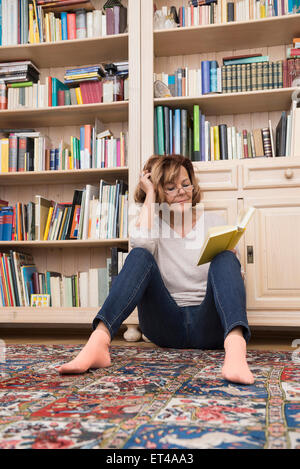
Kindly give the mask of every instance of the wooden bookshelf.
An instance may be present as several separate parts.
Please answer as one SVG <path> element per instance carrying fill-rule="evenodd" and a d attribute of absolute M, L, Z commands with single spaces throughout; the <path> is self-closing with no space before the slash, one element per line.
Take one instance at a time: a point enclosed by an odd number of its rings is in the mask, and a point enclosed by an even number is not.
<path fill-rule="evenodd" d="M 0 46 L 0 62 L 26 60 L 31 60 L 38 68 L 63 67 L 75 66 L 81 64 L 92 64 L 104 62 L 125 61 L 128 59 L 128 33 L 123 34 L 93 38 L 69 40 L 36 44 L 23 44 L 16 46 Z"/>
<path fill-rule="evenodd" d="M 0 241 L 0 249 L 4 249 L 8 247 L 13 249 L 22 247 L 33 248 L 44 248 L 42 249 L 51 248 L 66 248 L 101 247 L 105 247 L 116 246 L 123 247 L 128 244 L 128 238 L 112 238 L 110 239 L 99 239 L 77 240 L 46 241 Z"/>
<path fill-rule="evenodd" d="M 45 108 L 41 109 L 0 110 L 0 128 L 33 128 L 50 138 L 51 144 L 56 148 L 61 140 L 68 145 L 71 136 L 79 137 L 80 126 L 86 124 L 94 124 L 97 117 L 117 138 L 120 132 L 128 132 L 127 148 L 128 162 L 127 167 L 103 168 L 83 170 L 49 171 L 14 173 L 0 173 L 0 198 L 12 204 L 21 201 L 28 204 L 38 194 L 58 202 L 72 201 L 74 190 L 83 188 L 88 184 L 99 185 L 100 178 L 112 183 L 117 179 L 122 179 L 127 182 L 129 190 L 129 200 L 133 199 L 133 191 L 138 179 L 140 150 L 140 0 L 124 0 L 122 4 L 128 8 L 128 33 L 110 36 L 47 43 L 0 47 L 0 62 L 23 60 L 32 60 L 40 70 L 40 81 L 44 84 L 46 76 L 52 76 L 62 80 L 67 66 L 83 66 L 129 60 L 130 92 L 128 101 Z M 0 241 L 0 250 L 7 252 L 14 249 L 32 254 L 39 272 L 50 270 L 59 272 L 63 275 L 72 275 L 78 272 L 87 271 L 91 268 L 105 267 L 112 247 L 128 248 L 128 238 L 68 240 L 56 241 Z M 56 324 L 90 324 L 99 309 L 100 304 L 98 308 L 58 308 L 2 307 L 0 313 L 0 323 L 4 325 L 17 324 L 33 324 L 46 326 Z M 101 9 L 107 0 L 99 0 Z"/>
<path fill-rule="evenodd" d="M 249 42 L 253 48 L 264 46 L 275 46 L 289 43 L 291 37 L 299 35 L 300 29 L 300 21 L 299 14 L 290 15 L 246 21 L 223 23 L 225 24 L 213 24 L 201 26 L 175 28 L 166 30 L 156 30 L 153 35 L 154 47 L 154 53 L 156 57 L 173 56 L 189 54 L 197 54 L 211 52 L 216 52 L 234 49 L 249 49 Z"/>
<path fill-rule="evenodd" d="M 13 173 L 0 173 L 0 184 L 8 186 L 11 185 L 29 185 L 38 183 L 39 184 L 43 183 L 48 184 L 61 184 L 73 182 L 74 183 L 83 183 L 88 180 L 92 183 L 98 183 L 100 179 L 104 179 L 110 182 L 112 182 L 119 178 L 126 180 L 128 179 L 128 167 L 119 167 L 115 168 L 89 169 L 66 170 L 48 171 L 17 172 Z"/>
<path fill-rule="evenodd" d="M 245 272 L 245 280 L 249 326 L 276 327 L 300 327 L 299 305 L 300 301 L 300 269 L 298 259 L 300 255 L 297 239 L 293 233 L 300 228 L 299 176 L 300 158 L 300 157 L 248 158 L 237 160 L 198 162 L 193 163 L 202 193 L 202 202 L 206 210 L 215 212 L 224 217 L 228 224 L 235 224 L 239 210 L 246 206 L 255 206 L 256 214 L 239 245 L 242 268 Z M 286 88 L 237 93 L 213 94 L 189 97 L 154 98 L 153 87 L 153 73 L 173 74 L 177 68 L 199 69 L 202 60 L 216 60 L 221 67 L 223 57 L 257 53 L 269 57 L 270 62 L 286 59 L 286 49 L 300 33 L 300 14 L 237 22 L 160 30 L 154 30 L 152 17 L 154 1 L 144 2 L 141 19 L 141 45 L 148 54 L 142 54 L 141 69 L 142 90 L 141 95 L 142 118 L 141 123 L 142 166 L 154 152 L 154 109 L 157 105 L 193 110 L 193 105 L 198 104 L 202 112 L 213 126 L 224 124 L 235 127 L 239 131 L 268 127 L 271 120 L 274 136 L 282 111 L 289 112 L 294 88 Z M 187 6 L 188 2 L 157 0 L 155 4 L 158 10 L 165 6 Z M 288 262 L 288 269 L 282 267 Z M 253 252 L 252 259 L 248 252 Z"/>
<path fill-rule="evenodd" d="M 97 118 L 106 123 L 115 122 L 123 122 L 128 120 L 128 101 L 121 101 L 112 103 L 99 103 L 43 108 L 28 109 L 4 110 L 0 112 L 0 124 L 1 128 L 23 127 L 26 121 L 26 127 L 45 127 L 49 126 L 53 127 L 71 125 L 93 124 Z"/>
<path fill-rule="evenodd" d="M 193 97 L 154 98 L 154 104 L 157 105 L 184 108 L 192 112 L 194 104 L 198 104 L 206 115 L 216 115 L 237 114 L 263 112 L 279 111 L 283 109 L 288 109 L 291 99 L 291 95 L 296 88 L 280 88 L 282 89 L 264 90 L 247 92 L 216 94 L 211 94 Z"/>

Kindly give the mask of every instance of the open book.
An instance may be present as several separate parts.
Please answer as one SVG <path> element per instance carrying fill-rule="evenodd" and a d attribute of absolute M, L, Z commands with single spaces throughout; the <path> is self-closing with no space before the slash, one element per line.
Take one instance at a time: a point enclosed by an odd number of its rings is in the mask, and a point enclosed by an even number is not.
<path fill-rule="evenodd" d="M 232 250 L 237 244 L 241 237 L 244 233 L 247 225 L 256 209 L 254 207 L 250 207 L 245 210 L 240 211 L 238 217 L 236 226 L 229 226 L 231 225 L 213 227 L 209 229 L 205 240 L 199 256 L 198 265 L 201 265 L 210 262 L 216 255 L 225 250 Z"/>

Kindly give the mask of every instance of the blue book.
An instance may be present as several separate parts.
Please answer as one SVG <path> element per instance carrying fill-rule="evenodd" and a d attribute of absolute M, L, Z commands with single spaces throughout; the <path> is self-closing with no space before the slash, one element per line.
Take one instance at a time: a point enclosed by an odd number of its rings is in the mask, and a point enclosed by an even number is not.
<path fill-rule="evenodd" d="M 217 74 L 218 62 L 214 60 L 212 62 L 211 60 L 210 73 L 210 84 L 211 92 L 217 92 Z"/>
<path fill-rule="evenodd" d="M 80 168 L 83 169 L 84 169 L 84 154 L 85 136 L 85 130 L 84 126 L 81 126 L 80 129 Z M 100 145 L 100 140 L 99 143 Z"/>
<path fill-rule="evenodd" d="M 293 13 L 293 5 L 294 7 L 293 2 L 294 4 L 293 0 L 288 0 L 288 13 L 291 14 Z"/>
<path fill-rule="evenodd" d="M 181 141 L 181 110 L 179 109 L 175 109 L 175 124 L 174 128 L 175 146 L 174 150 L 175 150 L 174 154 L 180 154 L 181 150 L 180 139 Z"/>
<path fill-rule="evenodd" d="M 61 12 L 61 18 L 62 36 L 62 40 L 68 40 L 67 23 L 67 13 L 65 12 Z"/>
<path fill-rule="evenodd" d="M 202 88 L 202 94 L 206 94 L 210 93 L 211 89 L 210 88 L 210 61 L 206 60 L 201 62 L 201 68 Z"/>
<path fill-rule="evenodd" d="M 55 151 L 55 170 L 59 170 L 59 148 L 56 148 Z"/>
<path fill-rule="evenodd" d="M 8 207 L 3 207 L 0 212 L 0 215 L 2 219 L 1 228 L 2 226 L 2 232 L 0 240 L 5 241 L 10 241 L 12 238 L 13 215 L 13 208 L 14 207 L 10 206 Z"/>
<path fill-rule="evenodd" d="M 273 2 L 274 8 L 274 12 L 275 16 L 278 16 L 278 0 L 274 0 L 274 4 Z"/>
<path fill-rule="evenodd" d="M 55 149 L 50 149 L 50 169 L 51 171 L 55 170 Z"/>
<path fill-rule="evenodd" d="M 30 295 L 35 293 L 34 292 L 34 287 L 33 280 L 32 276 L 34 275 L 32 274 L 37 272 L 36 266 L 31 265 L 29 266 L 22 266 L 21 269 L 21 273 L 24 290 L 25 296 L 25 304 L 26 306 L 30 306 Z"/>

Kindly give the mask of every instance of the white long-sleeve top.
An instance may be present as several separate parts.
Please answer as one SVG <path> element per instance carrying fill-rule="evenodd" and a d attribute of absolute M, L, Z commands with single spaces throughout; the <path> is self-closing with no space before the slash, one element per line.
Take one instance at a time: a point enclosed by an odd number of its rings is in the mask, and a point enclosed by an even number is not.
<path fill-rule="evenodd" d="M 209 263 L 197 267 L 200 251 L 209 228 L 215 226 L 225 225 L 226 221 L 220 216 L 216 214 L 208 212 L 204 212 L 198 219 L 193 229 L 183 238 L 178 235 L 165 221 L 155 215 L 154 229 L 150 230 L 136 228 L 132 229 L 129 235 L 129 240 L 131 248 L 138 247 L 142 247 L 147 249 L 153 254 L 158 266 L 165 285 L 171 295 L 179 306 L 199 305 L 203 301 L 206 292 Z"/>

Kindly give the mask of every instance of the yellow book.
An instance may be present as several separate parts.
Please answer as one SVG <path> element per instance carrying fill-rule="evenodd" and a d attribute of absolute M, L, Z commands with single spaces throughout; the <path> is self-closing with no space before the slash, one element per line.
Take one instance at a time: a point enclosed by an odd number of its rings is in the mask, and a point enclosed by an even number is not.
<path fill-rule="evenodd" d="M 52 216 L 53 212 L 53 207 L 50 207 L 49 209 L 48 216 L 45 229 L 43 241 L 44 240 L 46 241 L 48 238 L 49 230 Z"/>
<path fill-rule="evenodd" d="M 83 102 L 80 88 L 78 87 L 76 88 L 75 89 L 77 101 L 78 104 L 83 104 Z"/>
<path fill-rule="evenodd" d="M 229 226 L 231 225 L 213 227 L 209 229 L 205 240 L 199 255 L 198 265 L 201 265 L 212 261 L 212 260 L 216 255 L 225 250 L 233 250 L 244 233 L 247 225 L 251 218 L 255 210 L 254 206 L 247 209 L 239 212 L 236 226 Z"/>
<path fill-rule="evenodd" d="M 31 44 L 35 43 L 34 26 L 34 22 L 33 17 L 34 19 L 33 12 L 33 5 L 31 4 L 29 4 L 29 43 Z"/>
<path fill-rule="evenodd" d="M 220 160 L 220 151 L 219 134 L 219 130 L 218 126 L 214 126 L 213 128 L 214 134 L 214 150 L 215 160 Z"/>
<path fill-rule="evenodd" d="M 40 43 L 41 41 L 40 35 L 39 33 L 38 20 L 36 4 L 36 0 L 33 0 L 34 11 L 34 15 L 35 21 L 34 20 L 35 26 L 35 41 L 36 43 Z"/>
<path fill-rule="evenodd" d="M 9 140 L 8 138 L 4 138 L 2 139 L 1 140 L 1 172 L 4 173 L 9 172 Z"/>
<path fill-rule="evenodd" d="M 51 42 L 50 28 L 50 24 L 49 15 L 50 14 L 46 13 L 45 18 L 45 30 L 46 38 L 46 42 Z"/>

